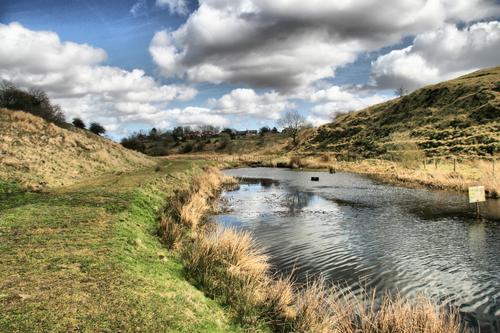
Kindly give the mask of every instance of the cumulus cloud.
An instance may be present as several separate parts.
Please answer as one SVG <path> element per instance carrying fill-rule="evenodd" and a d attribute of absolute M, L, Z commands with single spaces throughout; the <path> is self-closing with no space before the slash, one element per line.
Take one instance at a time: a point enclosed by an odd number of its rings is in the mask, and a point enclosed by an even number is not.
<path fill-rule="evenodd" d="M 285 109 L 295 108 L 294 104 L 288 101 L 286 97 L 281 95 L 274 91 L 265 93 L 259 95 L 252 89 L 236 89 L 217 100 L 213 99 L 210 104 L 212 104 L 214 112 L 226 115 L 238 115 L 255 118 L 276 120 Z"/>
<path fill-rule="evenodd" d="M 8 25 L 0 24 L 0 39 L 2 43 L 0 50 L 0 79 L 8 80 L 22 87 L 35 87 L 44 89 L 55 102 L 60 104 L 69 116 L 79 116 L 88 121 L 99 120 L 110 129 L 117 123 L 130 119 L 129 115 L 134 115 L 134 121 L 151 122 L 150 114 L 167 116 L 171 113 L 162 113 L 169 102 L 176 100 L 190 100 L 198 92 L 193 88 L 181 85 L 161 85 L 143 71 L 137 69 L 130 71 L 108 66 L 100 65 L 106 58 L 106 51 L 88 45 L 61 41 L 56 33 L 45 31 L 32 31 L 17 23 L 12 23 Z"/>
<path fill-rule="evenodd" d="M 446 23 L 466 22 L 500 14 L 499 6 L 493 0 L 408 0 L 388 1 L 366 0 L 355 1 L 291 0 L 200 0 L 198 9 L 190 15 L 186 23 L 174 31 L 160 31 L 153 38 L 150 49 L 153 59 L 166 76 L 180 75 L 196 82 L 213 82 L 245 83 L 258 87 L 270 87 L 283 90 L 306 86 L 314 81 L 333 76 L 336 68 L 354 61 L 360 53 L 394 44 L 404 36 L 413 35 L 434 29 Z"/>
<path fill-rule="evenodd" d="M 380 94 L 373 94 L 369 95 L 350 92 L 338 86 L 331 86 L 331 87 L 319 90 L 310 95 L 310 102 L 319 103 L 312 108 L 307 120 L 314 125 L 318 126 L 332 121 L 332 119 L 336 114 L 363 109 L 369 106 L 383 102 L 388 100 L 388 97 Z"/>
<path fill-rule="evenodd" d="M 220 115 L 214 114 L 211 109 L 207 108 L 190 106 L 182 109 L 178 108 L 168 109 L 160 111 L 148 113 L 141 116 L 135 113 L 131 113 L 130 115 L 123 117 L 129 122 L 134 122 L 147 120 L 150 123 L 155 124 L 156 127 L 165 128 L 176 126 L 191 126 L 195 127 L 200 125 L 225 126 L 229 123 L 227 119 Z"/>
<path fill-rule="evenodd" d="M 186 15 L 189 13 L 188 2 L 187 0 L 156 0 L 156 5 L 159 7 L 164 8 L 168 8 L 168 9 L 171 14 Z"/>
<path fill-rule="evenodd" d="M 372 80 L 381 88 L 393 88 L 404 87 L 412 89 L 428 84 L 435 83 L 453 78 L 481 68 L 499 65 L 500 45 L 500 22 L 496 21 L 478 23 L 459 29 L 454 25 L 449 24 L 437 30 L 417 35 L 412 45 L 403 49 L 395 50 L 378 58 L 372 65 Z"/>

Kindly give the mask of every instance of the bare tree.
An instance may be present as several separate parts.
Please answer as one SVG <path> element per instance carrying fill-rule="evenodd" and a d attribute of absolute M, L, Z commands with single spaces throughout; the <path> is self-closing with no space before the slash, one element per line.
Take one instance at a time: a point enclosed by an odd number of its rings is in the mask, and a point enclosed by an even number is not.
<path fill-rule="evenodd" d="M 395 95 L 399 96 L 397 97 L 402 97 L 408 94 L 408 90 L 404 87 L 402 86 L 400 87 L 394 91 Z"/>
<path fill-rule="evenodd" d="M 297 137 L 300 130 L 306 126 L 306 121 L 304 117 L 300 113 L 295 110 L 291 110 L 293 111 L 288 111 L 284 114 L 282 118 L 278 120 L 278 125 L 284 128 L 283 133 L 285 133 L 292 138 L 294 146 L 297 142 Z"/>

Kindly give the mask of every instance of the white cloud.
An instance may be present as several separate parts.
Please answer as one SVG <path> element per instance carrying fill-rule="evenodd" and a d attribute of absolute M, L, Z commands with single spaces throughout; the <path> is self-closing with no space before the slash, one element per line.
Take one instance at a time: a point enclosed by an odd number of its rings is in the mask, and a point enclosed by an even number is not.
<path fill-rule="evenodd" d="M 154 113 L 148 113 L 140 117 L 136 114 L 131 114 L 125 118 L 130 122 L 147 119 L 149 123 L 155 124 L 156 127 L 165 128 L 175 126 L 192 126 L 194 127 L 202 125 L 225 126 L 229 124 L 229 121 L 223 116 L 213 113 L 211 109 L 207 108 L 189 106 L 182 109 L 178 108 L 168 109 Z"/>
<path fill-rule="evenodd" d="M 188 2 L 188 0 L 156 0 L 156 5 L 159 7 L 164 8 L 168 8 L 171 14 L 186 15 L 189 13 Z"/>
<path fill-rule="evenodd" d="M 372 79 L 380 88 L 396 88 L 401 86 L 412 89 L 428 84 L 435 83 L 453 78 L 481 68 L 499 65 L 500 45 L 500 22 L 494 21 L 485 23 L 477 23 L 459 30 L 455 25 L 448 24 L 437 30 L 417 35 L 411 46 L 398 50 L 394 50 L 389 53 L 378 58 L 372 65 Z"/>
<path fill-rule="evenodd" d="M 198 9 L 190 15 L 186 23 L 176 30 L 158 32 L 152 41 L 150 50 L 154 60 L 165 76 L 181 75 L 195 82 L 219 82 L 245 83 L 255 87 L 269 87 L 282 90 L 306 86 L 317 80 L 333 76 L 336 68 L 354 61 L 359 54 L 397 43 L 402 37 L 422 33 L 439 27 L 446 23 L 468 22 L 500 14 L 500 7 L 492 0 L 401 0 L 388 1 L 368 0 L 351 1 L 296 0 L 200 0 Z"/>
<path fill-rule="evenodd" d="M 259 95 L 252 89 L 236 89 L 225 95 L 220 98 L 221 99 L 211 101 L 214 110 L 213 111 L 217 113 L 231 115 L 238 115 L 255 118 L 276 120 L 285 109 L 295 108 L 294 104 L 288 101 L 287 98 L 273 91 Z"/>
<path fill-rule="evenodd" d="M 136 17 L 146 15 L 147 17 L 148 13 L 148 7 L 147 0 L 139 0 L 131 7 L 130 12 L 134 17 Z"/>
<path fill-rule="evenodd" d="M 319 103 L 312 108 L 307 120 L 314 125 L 318 126 L 332 121 L 335 114 L 358 110 L 365 108 L 369 106 L 383 102 L 388 100 L 388 97 L 378 94 L 367 95 L 351 93 L 338 86 L 331 86 L 331 87 L 314 92 L 310 97 L 311 102 Z"/>
<path fill-rule="evenodd" d="M 45 31 L 34 31 L 27 29 L 18 23 L 12 23 L 8 25 L 0 24 L 0 39 L 2 43 L 0 50 L 0 79 L 8 80 L 22 87 L 36 87 L 45 90 L 54 101 L 60 104 L 69 117 L 81 116 L 85 121 L 100 121 L 109 128 L 113 128 L 113 124 L 125 122 L 134 114 L 134 121 L 144 122 L 153 124 L 149 114 L 161 114 L 167 118 L 170 113 L 161 113 L 172 100 L 190 100 L 198 93 L 195 89 L 181 85 L 161 85 L 141 70 L 137 69 L 130 71 L 108 66 L 100 65 L 106 58 L 105 51 L 88 45 L 61 41 L 56 33 Z"/>

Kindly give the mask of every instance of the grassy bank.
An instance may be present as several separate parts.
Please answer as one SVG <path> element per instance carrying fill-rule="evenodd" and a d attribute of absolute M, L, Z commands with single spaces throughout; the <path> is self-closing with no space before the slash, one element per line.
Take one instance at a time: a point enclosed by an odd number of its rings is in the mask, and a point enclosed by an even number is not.
<path fill-rule="evenodd" d="M 0 324 L 0 332 L 69 332 L 129 332 L 133 331 L 160 332 L 240 332 L 240 328 L 231 323 L 230 318 L 219 304 L 207 298 L 198 290 L 186 281 L 180 259 L 176 253 L 166 250 L 157 237 L 159 209 L 174 195 L 174 190 L 189 182 L 200 170 L 202 163 L 194 161 L 167 161 L 159 168 L 150 168 L 118 175 L 109 175 L 43 193 L 24 192 L 12 182 L 0 182 Z"/>
<path fill-rule="evenodd" d="M 485 186 L 488 198 L 498 198 L 500 194 L 500 163 L 492 158 L 487 160 L 471 159 L 454 160 L 450 159 L 427 159 L 419 161 L 391 161 L 379 159 L 366 159 L 355 161 L 343 161 L 337 160 L 331 155 L 325 153 L 314 155 L 280 154 L 260 154 L 232 155 L 216 154 L 194 155 L 180 155 L 186 158 L 201 158 L 227 164 L 232 167 L 244 166 L 283 167 L 298 169 L 311 169 L 335 172 L 350 172 L 362 174 L 390 183 L 411 187 L 423 187 L 446 190 L 466 192 L 469 186 L 481 185 Z"/>
<path fill-rule="evenodd" d="M 347 291 L 330 286 L 321 278 L 311 281 L 305 285 L 296 285 L 291 278 L 279 278 L 269 273 L 270 265 L 266 256 L 248 233 L 218 228 L 204 218 L 205 214 L 213 210 L 213 200 L 223 183 L 234 183 L 233 179 L 222 176 L 216 170 L 212 169 L 194 180 L 190 185 L 177 192 L 174 200 L 170 201 L 162 215 L 160 233 L 167 246 L 180 253 L 188 277 L 210 297 L 230 307 L 233 317 L 243 324 L 246 329 L 253 332 L 354 333 L 354 332 L 377 333 L 448 333 L 469 332 L 460 325 L 458 314 L 436 306 L 430 299 L 423 296 L 410 300 L 388 296 L 379 304 L 369 295 L 359 297 Z"/>

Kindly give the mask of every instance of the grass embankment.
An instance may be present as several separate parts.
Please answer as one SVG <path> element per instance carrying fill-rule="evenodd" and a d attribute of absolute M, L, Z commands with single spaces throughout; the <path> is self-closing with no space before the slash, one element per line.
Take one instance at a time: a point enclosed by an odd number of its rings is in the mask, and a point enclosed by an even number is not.
<path fill-rule="evenodd" d="M 62 128 L 57 126 L 31 114 L 19 111 L 13 111 L 0 108 L 0 179 L 16 181 L 24 187 L 33 190 L 39 190 L 61 186 L 66 186 L 80 180 L 108 172 L 127 172 L 144 167 L 152 166 L 156 163 L 151 159 L 139 153 L 124 148 L 120 145 L 107 139 L 74 127 Z"/>
<path fill-rule="evenodd" d="M 427 298 L 423 297 L 412 300 L 406 300 L 396 297 L 385 297 L 379 308 L 369 295 L 361 299 L 348 292 L 327 285 L 322 279 L 314 280 L 304 286 L 298 286 L 293 283 L 291 278 L 278 278 L 270 275 L 268 259 L 249 234 L 232 230 L 221 230 L 205 220 L 204 215 L 213 209 L 212 203 L 222 183 L 234 180 L 221 176 L 215 169 L 199 177 L 189 186 L 177 192 L 175 199 L 170 202 L 161 218 L 160 232 L 164 241 L 181 255 L 188 277 L 211 297 L 231 307 L 234 316 L 250 331 L 256 332 L 351 333 L 357 332 L 374 333 L 448 333 L 467 332 L 466 328 L 460 327 L 458 314 L 436 306 Z"/>
<path fill-rule="evenodd" d="M 186 281 L 178 255 L 166 249 L 157 238 L 158 214 L 165 201 L 172 197 L 175 189 L 190 181 L 200 170 L 196 161 L 168 161 L 156 172 L 153 167 L 121 175 L 109 175 L 43 193 L 24 192 L 12 182 L 0 184 L 0 332 L 87 332 L 91 331 L 108 332 L 240 332 L 239 328 L 231 323 L 224 309 Z"/>

